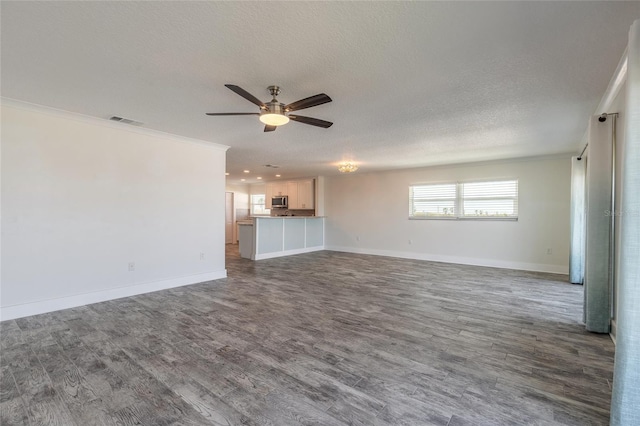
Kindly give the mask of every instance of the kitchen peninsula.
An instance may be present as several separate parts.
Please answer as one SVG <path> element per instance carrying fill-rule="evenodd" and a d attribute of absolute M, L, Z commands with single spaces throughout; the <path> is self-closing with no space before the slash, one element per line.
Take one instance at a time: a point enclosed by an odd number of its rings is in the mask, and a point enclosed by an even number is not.
<path fill-rule="evenodd" d="M 239 245 L 241 257 L 258 260 L 324 250 L 324 217 L 312 216 L 291 216 L 253 217 L 253 224 L 247 223 L 239 223 Z"/>

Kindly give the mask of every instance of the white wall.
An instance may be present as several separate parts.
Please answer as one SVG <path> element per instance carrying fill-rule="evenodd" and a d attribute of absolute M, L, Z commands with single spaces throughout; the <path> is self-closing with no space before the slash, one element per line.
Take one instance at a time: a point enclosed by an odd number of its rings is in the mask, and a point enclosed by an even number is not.
<path fill-rule="evenodd" d="M 225 147 L 91 118 L 3 100 L 2 111 L 2 256 L 1 295 L 2 319 L 24 316 L 172 287 L 225 277 L 224 240 L 224 193 Z M 128 271 L 129 262 L 135 262 L 135 272 Z"/>
<path fill-rule="evenodd" d="M 255 183 L 249 185 L 249 191 L 250 195 L 261 194 L 265 194 L 266 192 L 266 184 L 264 183 Z"/>
<path fill-rule="evenodd" d="M 249 185 L 235 185 L 227 184 L 225 188 L 227 192 L 234 192 L 234 209 L 250 209 L 249 192 Z"/>
<path fill-rule="evenodd" d="M 326 178 L 325 202 L 326 210 L 326 249 L 449 262 L 562 273 L 568 273 L 570 185 L 570 157 L 517 160 L 506 162 L 478 163 L 366 174 L 357 174 Z M 408 220 L 409 202 L 409 184 L 460 181 L 493 178 L 519 178 L 519 221 L 429 220 Z M 553 254 L 546 254 L 549 248 Z"/>

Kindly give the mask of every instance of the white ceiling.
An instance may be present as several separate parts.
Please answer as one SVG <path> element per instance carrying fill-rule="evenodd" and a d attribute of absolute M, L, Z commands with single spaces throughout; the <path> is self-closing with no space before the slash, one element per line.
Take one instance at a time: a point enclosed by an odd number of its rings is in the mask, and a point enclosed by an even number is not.
<path fill-rule="evenodd" d="M 334 174 L 337 161 L 356 160 L 362 172 L 462 162 L 577 152 L 590 114 L 594 112 L 626 47 L 629 27 L 640 15 L 640 2 L 184 2 L 1 2 L 1 96 L 101 118 L 117 115 L 145 123 L 143 127 L 228 145 L 227 167 L 230 183 L 243 177 L 252 182 L 259 174 L 269 181 L 276 172 L 262 166 L 269 163 L 279 165 L 282 178 Z M 225 83 L 237 84 L 266 102 L 270 99 L 265 87 L 274 84 L 283 87 L 279 100 L 285 103 L 324 92 L 334 101 L 298 113 L 335 122 L 329 130 L 293 122 L 268 134 L 255 116 L 207 117 L 204 112 L 257 112 L 257 107 L 224 87 Z"/>

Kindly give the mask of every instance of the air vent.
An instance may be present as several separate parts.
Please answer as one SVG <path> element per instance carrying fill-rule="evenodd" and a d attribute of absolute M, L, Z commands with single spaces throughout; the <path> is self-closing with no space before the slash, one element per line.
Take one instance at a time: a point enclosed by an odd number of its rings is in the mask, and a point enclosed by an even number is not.
<path fill-rule="evenodd" d="M 131 125 L 138 126 L 142 125 L 143 123 L 133 120 L 117 116 L 110 116 L 109 120 Z"/>
<path fill-rule="evenodd" d="M 280 168 L 280 166 L 279 165 L 266 164 L 265 166 L 264 164 L 264 167 L 278 169 L 276 168 Z"/>

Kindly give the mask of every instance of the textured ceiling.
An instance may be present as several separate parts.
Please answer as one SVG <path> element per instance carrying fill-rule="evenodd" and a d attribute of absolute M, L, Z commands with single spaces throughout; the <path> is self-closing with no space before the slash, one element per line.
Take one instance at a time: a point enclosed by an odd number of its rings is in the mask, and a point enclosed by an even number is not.
<path fill-rule="evenodd" d="M 282 178 L 334 174 L 337 161 L 353 160 L 361 164 L 361 172 L 473 161 L 577 152 L 590 115 L 594 111 L 625 49 L 629 26 L 640 17 L 640 2 L 183 2 L 1 2 L 1 96 L 102 118 L 117 115 L 145 123 L 143 127 L 228 145 L 227 166 L 231 183 L 242 177 L 252 182 L 259 175 L 272 180 L 275 172 L 262 166 L 269 163 L 279 165 Z M 279 100 L 285 103 L 324 92 L 334 101 L 299 113 L 335 122 L 329 130 L 292 122 L 268 134 L 255 116 L 207 117 L 204 112 L 257 112 L 257 107 L 225 88 L 226 82 L 238 85 L 265 101 L 270 99 L 265 87 L 274 84 L 283 87 Z"/>

